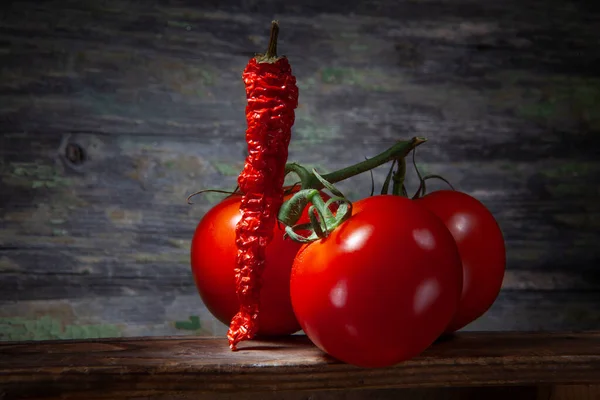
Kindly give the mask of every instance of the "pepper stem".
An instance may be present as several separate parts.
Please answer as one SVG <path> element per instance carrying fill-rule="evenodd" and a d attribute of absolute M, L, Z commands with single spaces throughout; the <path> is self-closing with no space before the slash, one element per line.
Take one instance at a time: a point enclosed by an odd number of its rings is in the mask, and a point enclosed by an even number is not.
<path fill-rule="evenodd" d="M 277 21 L 272 21 L 269 43 L 268 48 L 266 53 L 265 56 L 271 58 L 276 58 L 277 56 L 277 42 L 279 30 L 279 26 Z"/>
<path fill-rule="evenodd" d="M 273 63 L 280 59 L 277 54 L 277 45 L 279 30 L 279 24 L 277 20 L 273 20 L 271 24 L 271 28 L 269 41 L 268 46 L 266 53 L 257 55 L 256 58 L 257 62 L 262 63 Z"/>

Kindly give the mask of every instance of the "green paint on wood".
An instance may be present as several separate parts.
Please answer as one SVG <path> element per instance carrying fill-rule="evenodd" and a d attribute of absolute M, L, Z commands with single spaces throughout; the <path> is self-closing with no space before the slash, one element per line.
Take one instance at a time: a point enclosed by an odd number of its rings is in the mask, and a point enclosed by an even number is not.
<path fill-rule="evenodd" d="M 505 171 L 514 172 L 518 171 L 518 167 L 516 163 L 511 163 L 507 162 L 509 163 L 502 163 L 498 166 L 501 170 Z"/>
<path fill-rule="evenodd" d="M 537 103 L 530 104 L 526 104 L 522 106 L 517 110 L 517 114 L 521 117 L 536 119 L 548 120 L 553 117 L 556 113 L 556 103 L 552 100 L 548 101 L 541 101 Z"/>
<path fill-rule="evenodd" d="M 5 256 L 1 257 L 0 258 L 0 272 L 17 272 L 21 271 L 21 267 L 14 261 Z"/>
<path fill-rule="evenodd" d="M 297 85 L 301 94 L 301 97 L 300 102 L 302 102 L 302 98 L 304 91 L 309 91 L 317 87 L 318 86 L 318 82 L 316 78 L 312 76 L 302 77 L 299 76 L 297 81 Z"/>
<path fill-rule="evenodd" d="M 357 43 L 351 43 L 349 47 L 350 51 L 359 52 L 363 52 L 369 50 L 369 46 L 367 44 Z"/>
<path fill-rule="evenodd" d="M 190 250 L 191 246 L 191 238 L 189 239 L 174 239 L 170 238 L 166 240 L 170 245 L 176 248 L 188 250 Z"/>
<path fill-rule="evenodd" d="M 545 187 L 548 192 L 557 197 L 569 196 L 576 193 L 600 194 L 600 190 L 598 186 L 593 184 L 595 177 L 600 171 L 600 163 L 596 162 L 563 162 L 565 163 L 550 167 L 539 168 L 539 172 L 545 179 Z"/>
<path fill-rule="evenodd" d="M 582 182 L 578 180 L 574 180 L 570 182 L 547 182 L 545 185 L 546 190 L 552 195 L 559 198 L 566 197 L 572 197 L 574 193 L 581 195 L 583 194 L 598 195 L 600 194 L 600 188 L 596 185 L 590 185 L 589 182 Z"/>
<path fill-rule="evenodd" d="M 32 189 L 43 188 L 55 188 L 69 186 L 71 182 L 70 178 L 65 178 L 57 167 L 52 165 L 47 165 L 36 163 L 12 163 L 5 166 L 3 165 L 0 171 L 0 175 L 3 175 L 3 182 L 9 185 L 31 187 Z"/>
<path fill-rule="evenodd" d="M 521 178 L 527 173 L 522 166 L 516 163 L 512 163 L 508 162 L 506 163 L 500 163 L 498 166 L 499 169 L 503 171 L 509 176 L 510 176 L 517 178 Z"/>
<path fill-rule="evenodd" d="M 220 193 L 207 192 L 200 195 L 193 199 L 194 202 L 197 202 L 206 204 L 210 206 L 215 205 L 223 200 L 227 195 Z M 229 190 L 233 191 L 234 187 L 230 188 L 222 188 L 222 190 Z"/>
<path fill-rule="evenodd" d="M 323 83 L 341 85 L 358 85 L 364 80 L 364 76 L 358 70 L 350 68 L 338 68 L 329 67 L 321 69 L 321 80 Z"/>
<path fill-rule="evenodd" d="M 320 75 L 320 79 L 322 83 L 326 84 L 344 86 L 352 86 L 362 88 L 366 90 L 383 92 L 400 90 L 403 83 L 404 83 L 399 74 L 392 75 L 383 70 L 370 68 L 368 69 L 329 67 L 321 68 Z"/>
<path fill-rule="evenodd" d="M 60 320 L 47 316 L 43 316 L 38 319 L 31 319 L 19 317 L 8 317 L 0 318 L 0 340 L 42 340 L 65 339 L 84 339 L 101 338 L 118 337 L 122 336 L 121 329 L 117 326 L 112 324 L 80 325 L 64 324 Z"/>
<path fill-rule="evenodd" d="M 597 215 L 599 214 L 589 213 L 572 214 L 566 213 L 556 213 L 551 216 L 554 220 L 560 223 L 570 227 L 576 228 L 591 229 L 598 230 L 600 227 L 600 216 Z M 584 242 L 583 245 L 588 245 L 589 243 Z"/>
<path fill-rule="evenodd" d="M 201 329 L 200 317 L 196 316 L 190 316 L 188 320 L 186 321 L 176 321 L 175 324 L 175 328 L 177 329 L 184 330 L 188 330 L 195 331 Z"/>
<path fill-rule="evenodd" d="M 214 167 L 221 175 L 228 176 L 238 176 L 243 168 L 242 162 L 237 163 L 217 162 L 212 163 Z"/>
<path fill-rule="evenodd" d="M 187 30 L 191 29 L 191 25 L 189 22 L 183 21 L 177 21 L 169 20 L 171 21 L 167 21 L 167 26 L 170 27 L 182 28 Z"/>
<path fill-rule="evenodd" d="M 543 168 L 539 170 L 544 176 L 548 178 L 559 179 L 563 179 L 571 177 L 575 177 L 586 176 L 593 177 L 594 172 L 600 172 L 600 163 L 584 163 L 570 162 L 566 162 L 555 167 L 549 168 Z"/>
<path fill-rule="evenodd" d="M 360 36 L 359 32 L 353 31 L 340 31 L 338 34 L 340 38 L 349 39 L 354 39 L 352 40 L 360 39 L 361 36 Z"/>
<path fill-rule="evenodd" d="M 306 143 L 311 144 L 315 144 L 341 137 L 341 129 L 339 125 L 329 124 L 321 122 L 318 118 L 315 118 L 310 110 L 302 109 L 296 113 L 296 120 L 292 132 L 293 141 L 290 144 L 290 151 L 294 150 L 297 145 L 301 146 Z"/>
<path fill-rule="evenodd" d="M 52 230 L 52 236 L 68 236 L 69 234 L 68 230 L 55 228 L 53 229 Z"/>
<path fill-rule="evenodd" d="M 142 222 L 143 218 L 142 212 L 138 210 L 127 210 L 114 207 L 111 207 L 106 209 L 105 213 L 107 217 L 113 224 L 118 225 L 134 225 Z"/>
<path fill-rule="evenodd" d="M 560 77 L 553 77 L 547 82 L 543 82 L 534 94 L 536 98 L 533 103 L 525 105 L 518 110 L 518 114 L 523 117 L 539 120 L 548 123 L 555 123 L 562 119 L 578 121 L 586 127 L 593 130 L 600 128 L 600 116 L 597 112 L 600 108 L 600 80 L 594 80 Z"/>
<path fill-rule="evenodd" d="M 339 127 L 334 125 L 332 126 L 321 126 L 313 124 L 305 124 L 300 126 L 296 129 L 296 133 L 300 139 L 304 142 L 313 143 L 319 143 L 327 139 L 331 139 L 339 137 Z"/>
<path fill-rule="evenodd" d="M 594 131 L 600 129 L 600 115 L 598 111 L 600 107 L 600 79 L 565 75 L 536 75 L 521 71 L 505 71 L 491 78 L 502 83 L 502 87 L 494 95 L 496 105 L 506 108 L 513 109 L 518 116 L 539 123 L 551 126 L 564 126 L 568 129 L 579 132 Z"/>
<path fill-rule="evenodd" d="M 157 253 L 149 253 L 137 252 L 130 257 L 137 263 L 142 264 L 172 263 L 189 265 L 189 252 Z"/>

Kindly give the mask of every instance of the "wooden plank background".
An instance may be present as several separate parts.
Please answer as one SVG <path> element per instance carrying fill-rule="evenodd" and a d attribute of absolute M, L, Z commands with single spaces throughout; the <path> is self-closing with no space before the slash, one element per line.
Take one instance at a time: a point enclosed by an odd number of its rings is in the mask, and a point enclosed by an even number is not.
<path fill-rule="evenodd" d="M 187 206 L 185 196 L 203 187 L 232 189 L 245 156 L 244 88 L 239 75 L 251 55 L 265 49 L 271 18 L 281 21 L 280 52 L 289 57 L 300 88 L 300 101 L 289 158 L 327 172 L 381 152 L 396 140 L 419 135 L 430 139 L 417 153 L 421 170 L 446 175 L 459 189 L 475 195 L 493 211 L 507 236 L 508 270 L 501 295 L 490 311 L 467 330 L 582 330 L 600 328 L 600 208 L 598 187 L 600 130 L 600 10 L 592 2 L 559 0 L 386 0 L 348 1 L 300 0 L 286 3 L 273 0 L 155 1 L 111 0 L 91 1 L 5 2 L 0 16 L 0 340 L 192 334 L 222 335 L 226 328 L 210 316 L 195 291 L 189 268 L 189 242 L 197 222 L 219 196 L 206 196 Z M 340 185 L 353 200 L 368 194 L 371 185 L 368 173 Z M 378 168 L 374 178 L 380 186 L 386 171 Z M 414 190 L 416 181 L 411 173 L 408 184 Z"/>

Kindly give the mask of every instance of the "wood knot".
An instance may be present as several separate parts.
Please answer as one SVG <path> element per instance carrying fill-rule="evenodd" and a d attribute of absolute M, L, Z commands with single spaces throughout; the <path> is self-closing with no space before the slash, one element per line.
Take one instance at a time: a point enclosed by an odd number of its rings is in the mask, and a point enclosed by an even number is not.
<path fill-rule="evenodd" d="M 75 143 L 68 143 L 65 147 L 65 152 L 64 157 L 73 165 L 78 166 L 83 164 L 87 159 L 87 155 L 85 151 L 79 144 Z"/>

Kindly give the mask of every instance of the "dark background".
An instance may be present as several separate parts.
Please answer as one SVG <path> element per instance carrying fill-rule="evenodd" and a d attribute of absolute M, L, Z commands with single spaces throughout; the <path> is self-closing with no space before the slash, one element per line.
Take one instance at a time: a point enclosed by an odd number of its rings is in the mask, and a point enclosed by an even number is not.
<path fill-rule="evenodd" d="M 222 335 L 226 329 L 209 315 L 196 293 L 189 269 L 189 243 L 197 222 L 219 196 L 197 197 L 195 206 L 186 205 L 186 195 L 205 187 L 232 189 L 245 157 L 245 100 L 241 73 L 250 56 L 265 49 L 271 19 L 281 23 L 279 50 L 289 58 L 301 92 L 289 158 L 326 172 L 373 156 L 398 140 L 422 135 L 430 141 L 419 148 L 417 158 L 422 172 L 443 174 L 459 189 L 474 195 L 491 209 L 506 235 L 508 268 L 501 296 L 489 312 L 466 329 L 501 330 L 576 330 L 600 328 L 600 308 L 598 163 L 600 123 L 600 12 L 593 2 L 557 0 L 467 0 L 271 1 L 143 1 L 109 0 L 105 1 L 3 2 L 0 18 L 0 340 L 182 334 Z M 353 200 L 369 194 L 370 179 L 367 173 L 340 186 Z M 375 170 L 376 185 L 381 185 L 387 169 Z M 414 173 L 410 172 L 409 189 L 416 189 Z"/>

